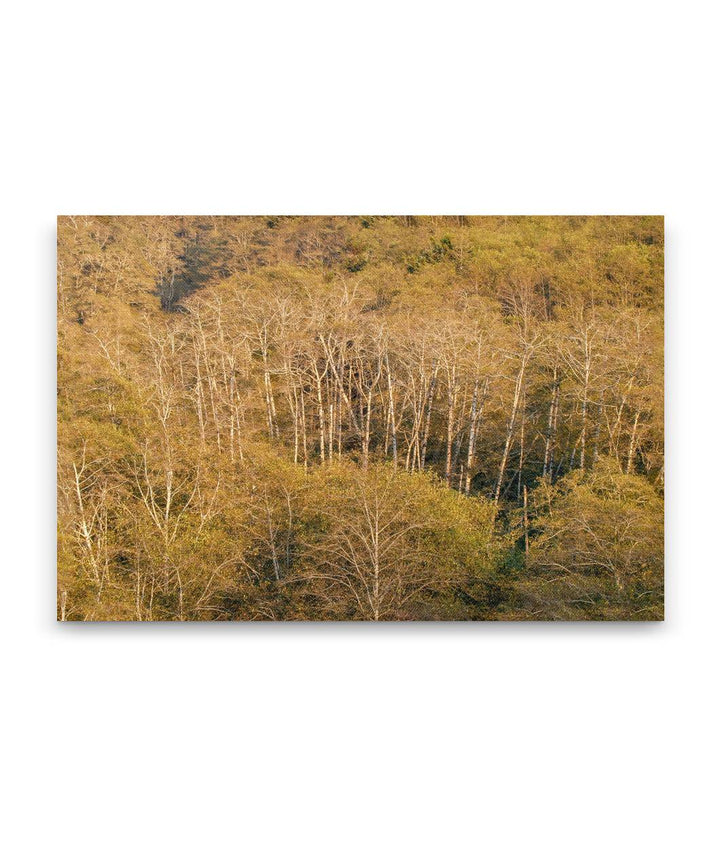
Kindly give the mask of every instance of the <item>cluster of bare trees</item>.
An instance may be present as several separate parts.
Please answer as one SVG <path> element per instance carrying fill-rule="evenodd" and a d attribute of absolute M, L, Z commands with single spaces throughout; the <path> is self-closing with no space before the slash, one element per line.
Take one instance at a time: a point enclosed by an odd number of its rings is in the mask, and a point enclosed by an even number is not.
<path fill-rule="evenodd" d="M 262 421 L 267 440 L 287 448 L 294 462 L 306 466 L 349 456 L 366 468 L 371 459 L 386 459 L 409 472 L 433 469 L 451 486 L 467 494 L 477 490 L 495 501 L 522 494 L 523 486 L 543 475 L 553 478 L 575 468 L 586 469 L 603 454 L 615 457 L 627 472 L 660 473 L 657 430 L 659 390 L 651 385 L 652 356 L 658 332 L 651 317 L 638 313 L 609 313 L 602 307 L 572 306 L 562 318 L 549 320 L 528 314 L 507 317 L 481 301 L 428 317 L 400 306 L 393 312 L 378 313 L 367 308 L 366 298 L 344 285 L 323 295 L 236 290 L 230 297 L 202 296 L 187 304 L 187 313 L 148 334 L 157 412 L 164 433 L 171 399 L 195 415 L 198 447 L 202 452 L 210 442 L 233 459 L 242 459 L 244 440 L 256 438 L 258 420 Z"/>

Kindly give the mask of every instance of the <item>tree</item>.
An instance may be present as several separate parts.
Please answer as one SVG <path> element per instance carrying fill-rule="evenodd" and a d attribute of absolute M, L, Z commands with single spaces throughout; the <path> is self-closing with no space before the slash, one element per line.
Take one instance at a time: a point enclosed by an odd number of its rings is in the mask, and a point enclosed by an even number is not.
<path fill-rule="evenodd" d="M 529 611 L 538 617 L 566 618 L 611 616 L 644 619 L 662 617 L 663 551 L 663 503 L 655 490 L 642 478 L 624 473 L 614 458 L 600 458 L 591 472 L 574 471 L 552 486 L 546 480 L 533 492 L 531 525 L 534 535 L 529 551 L 528 576 L 521 587 Z"/>
<path fill-rule="evenodd" d="M 451 589 L 480 568 L 490 539 L 490 512 L 488 504 L 447 491 L 435 477 L 399 471 L 389 464 L 376 464 L 361 472 L 338 464 L 317 475 L 324 501 L 319 513 L 319 529 L 317 539 L 310 553 L 312 564 L 306 564 L 300 578 L 309 585 L 306 591 L 322 603 L 323 613 L 329 617 L 380 620 L 427 617 L 422 607 L 434 598 L 446 596 Z"/>

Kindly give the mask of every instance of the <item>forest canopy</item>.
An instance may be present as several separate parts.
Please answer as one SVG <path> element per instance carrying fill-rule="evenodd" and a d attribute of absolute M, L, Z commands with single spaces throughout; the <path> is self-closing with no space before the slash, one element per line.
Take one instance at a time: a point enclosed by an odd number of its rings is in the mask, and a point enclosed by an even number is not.
<path fill-rule="evenodd" d="M 146 217 L 62 216 L 58 220 L 58 617 L 63 620 L 657 620 L 663 617 L 663 221 L 661 217 L 447 217 L 389 216 Z"/>

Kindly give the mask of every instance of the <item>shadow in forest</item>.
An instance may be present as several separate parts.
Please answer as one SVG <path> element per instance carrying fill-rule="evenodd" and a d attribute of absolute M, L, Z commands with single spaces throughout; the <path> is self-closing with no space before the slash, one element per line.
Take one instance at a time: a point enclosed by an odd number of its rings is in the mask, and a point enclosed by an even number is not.
<path fill-rule="evenodd" d="M 156 293 L 160 298 L 161 308 L 168 312 L 180 312 L 184 311 L 181 301 L 194 292 L 204 287 L 210 280 L 227 278 L 231 272 L 228 266 L 230 257 L 227 240 L 219 234 L 215 233 L 211 224 L 199 223 L 193 233 L 186 229 L 181 230 L 176 236 L 184 240 L 184 247 L 181 255 L 177 257 L 177 266 L 157 282 Z"/>

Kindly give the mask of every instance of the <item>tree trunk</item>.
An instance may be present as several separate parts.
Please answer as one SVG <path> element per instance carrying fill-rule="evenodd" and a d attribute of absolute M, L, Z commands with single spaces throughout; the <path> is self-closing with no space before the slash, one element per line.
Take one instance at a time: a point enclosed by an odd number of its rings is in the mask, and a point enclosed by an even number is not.
<path fill-rule="evenodd" d="M 521 364 L 516 381 L 513 401 L 510 418 L 508 423 L 505 442 L 497 479 L 494 495 L 494 500 L 496 506 L 498 504 L 510 450 L 518 410 L 524 383 L 524 375 L 526 367 L 527 355 L 524 355 Z"/>
<path fill-rule="evenodd" d="M 631 474 L 634 470 L 634 459 L 638 424 L 640 415 L 640 411 L 637 411 L 634 420 L 632 432 L 629 446 L 626 469 L 626 474 Z"/>
<path fill-rule="evenodd" d="M 394 467 L 397 468 L 398 462 L 397 433 L 397 428 L 395 420 L 394 394 L 391 371 L 388 357 L 386 353 L 386 365 L 388 386 L 389 408 L 389 412 L 388 416 L 391 433 L 391 437 L 393 460 Z"/>
<path fill-rule="evenodd" d="M 437 367 L 434 367 L 430 383 L 428 394 L 425 424 L 423 435 L 419 470 L 423 471 L 425 467 L 427 448 L 431 424 L 432 410 L 438 370 Z"/>
<path fill-rule="evenodd" d="M 543 477 L 550 475 L 552 478 L 552 472 L 556 430 L 556 425 L 557 409 L 559 402 L 559 394 L 558 371 L 556 366 L 553 371 L 553 383 L 551 400 L 548 415 L 547 432 L 543 465 Z"/>

